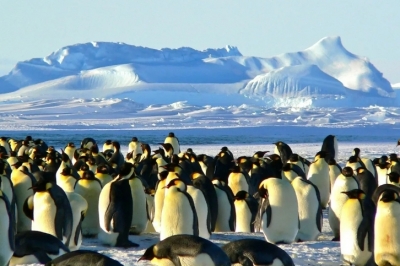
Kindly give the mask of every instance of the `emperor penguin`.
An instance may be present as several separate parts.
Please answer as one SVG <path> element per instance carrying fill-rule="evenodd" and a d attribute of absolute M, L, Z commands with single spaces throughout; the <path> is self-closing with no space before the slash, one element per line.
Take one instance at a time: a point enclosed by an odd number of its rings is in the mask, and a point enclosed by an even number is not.
<path fill-rule="evenodd" d="M 378 185 L 379 186 L 387 183 L 387 178 L 388 170 L 390 166 L 390 164 L 388 161 L 388 157 L 384 155 L 379 158 L 377 163 L 376 166 L 377 175 Z"/>
<path fill-rule="evenodd" d="M 133 208 L 132 213 L 133 213 L 130 231 L 131 235 L 132 234 L 138 235 L 145 231 L 147 224 L 147 209 L 146 195 L 144 187 L 142 182 L 140 178 L 139 179 L 134 173 L 129 179 L 129 184 L 131 192 L 133 204 L 132 205 Z"/>
<path fill-rule="evenodd" d="M 235 227 L 235 232 L 240 232 L 249 233 L 254 232 L 254 223 L 257 212 L 258 206 L 258 201 L 251 195 L 246 191 L 243 190 L 236 193 L 234 202 L 236 218 Z"/>
<path fill-rule="evenodd" d="M 67 166 L 60 172 L 56 182 L 58 186 L 59 186 L 66 192 L 73 192 L 74 190 L 75 185 L 77 181 L 77 180 L 73 175 L 73 170 L 71 167 Z"/>
<path fill-rule="evenodd" d="M 310 166 L 307 178 L 309 180 L 318 187 L 320 194 L 321 198 L 321 202 L 322 208 L 326 208 L 330 197 L 330 185 L 329 166 L 325 159 L 327 152 L 321 151 L 316 154 L 313 162 Z"/>
<path fill-rule="evenodd" d="M 18 212 L 17 213 L 17 232 L 28 231 L 26 230 L 31 230 L 32 222 L 24 213 L 23 207 L 25 200 L 29 197 L 33 195 L 33 191 L 29 189 L 34 186 L 37 180 L 29 173 L 25 166 L 22 166 L 17 169 L 13 169 L 11 176 L 11 181 L 13 185 L 16 197 L 16 203 Z"/>
<path fill-rule="evenodd" d="M 0 146 L 3 146 L 5 149 L 7 153 L 7 155 L 10 155 L 11 149 L 10 145 L 7 140 L 7 137 L 0 137 Z"/>
<path fill-rule="evenodd" d="M 230 266 L 231 263 L 228 257 L 222 249 L 210 241 L 197 236 L 181 234 L 182 235 L 177 235 L 171 236 L 146 249 L 145 253 L 140 257 L 138 261 L 148 260 L 154 265 L 178 265 L 187 266 L 191 265 L 202 266 Z"/>
<path fill-rule="evenodd" d="M 100 194 L 99 201 L 99 221 L 101 230 L 99 231 L 98 238 L 103 244 L 107 245 L 127 248 L 132 247 L 138 247 L 139 245 L 130 241 L 129 238 L 129 232 L 132 222 L 133 201 L 129 184 L 129 178 L 134 172 L 133 165 L 125 162 L 118 176 L 104 186 Z"/>
<path fill-rule="evenodd" d="M 102 188 L 102 184 L 94 175 L 92 171 L 88 171 L 83 174 L 81 179 L 77 180 L 74 187 L 74 191 L 84 198 L 87 203 L 87 209 L 85 218 L 81 224 L 82 232 L 83 236 L 88 237 L 95 237 L 98 233 L 100 229 L 99 220 L 99 199 Z"/>
<path fill-rule="evenodd" d="M 215 227 L 215 232 L 224 232 L 235 231 L 235 222 L 236 218 L 235 215 L 234 196 L 230 188 L 222 181 L 216 179 L 212 181 L 214 188 L 216 192 L 218 203 L 218 214 Z"/>
<path fill-rule="evenodd" d="M 73 192 L 66 192 L 67 197 L 71 207 L 73 220 L 72 227 L 71 239 L 69 243 L 68 247 L 71 251 L 79 249 L 82 243 L 82 222 L 84 219 L 88 209 L 88 203 L 84 197 L 77 193 Z"/>
<path fill-rule="evenodd" d="M 261 230 L 264 234 L 265 237 L 268 242 L 277 244 L 280 243 L 286 243 L 288 244 L 294 242 L 299 229 L 298 205 L 295 190 L 289 182 L 283 179 L 275 178 L 267 178 L 260 184 L 259 188 L 260 204 L 255 223 L 256 231 Z"/>
<path fill-rule="evenodd" d="M 274 153 L 280 156 L 282 163 L 285 164 L 287 163 L 290 157 L 293 153 L 292 150 L 289 145 L 284 142 L 280 141 L 277 142 L 272 144 L 275 144 Z"/>
<path fill-rule="evenodd" d="M 11 266 L 25 264 L 44 264 L 59 256 L 71 251 L 68 248 L 64 243 L 54 236 L 43 232 L 37 231 L 25 231 L 18 233 L 15 237 L 15 250 L 9 264 Z"/>
<path fill-rule="evenodd" d="M 322 214 L 322 209 L 320 201 L 320 196 L 318 188 L 310 181 L 302 177 L 298 176 L 291 183 L 295 191 L 298 204 L 300 227 L 296 237 L 296 241 L 315 241 L 322 231 L 322 223 L 323 219 Z"/>
<path fill-rule="evenodd" d="M 154 215 L 152 220 L 152 224 L 156 232 L 160 233 L 161 231 L 161 223 L 162 211 L 164 203 L 165 197 L 166 192 L 165 187 L 167 185 L 166 181 L 167 179 L 167 175 L 161 175 L 159 174 L 158 176 L 160 179 L 157 183 L 155 187 L 154 202 Z M 165 172 L 168 174 L 168 171 Z"/>
<path fill-rule="evenodd" d="M 328 135 L 323 141 L 322 148 L 321 146 L 321 151 L 323 151 L 326 153 L 325 160 L 328 163 L 330 159 L 334 159 L 337 160 L 339 152 L 338 151 L 338 144 L 336 136 L 332 135 Z"/>
<path fill-rule="evenodd" d="M 53 182 L 46 181 L 49 179 L 45 174 L 32 188 L 35 194 L 26 199 L 23 206 L 25 215 L 32 219 L 32 230 L 48 233 L 55 236 L 68 246 L 72 236 L 73 216 L 71 206 L 65 192 Z"/>
<path fill-rule="evenodd" d="M 60 266 L 83 265 L 109 266 L 124 266 L 121 263 L 103 254 L 99 253 L 95 251 L 87 250 L 77 250 L 62 255 L 52 260 L 45 264 L 47 266 L 53 266 L 55 265 Z"/>
<path fill-rule="evenodd" d="M 113 179 L 111 175 L 110 174 L 109 167 L 105 164 L 100 164 L 102 165 L 98 165 L 95 173 L 95 177 L 101 182 L 103 188 L 107 183 L 108 183 L 112 181 Z"/>
<path fill-rule="evenodd" d="M 128 153 L 132 153 L 132 157 L 135 158 L 137 155 L 142 153 L 141 144 L 137 137 L 132 137 L 131 141 L 128 145 Z"/>
<path fill-rule="evenodd" d="M 192 178 L 193 186 L 201 190 L 202 191 L 207 202 L 208 208 L 210 212 L 210 227 L 211 231 L 214 231 L 218 215 L 218 200 L 217 196 L 216 191 L 212 182 L 209 178 L 202 174 L 195 172 L 196 173 L 192 173 L 191 180 Z"/>
<path fill-rule="evenodd" d="M 67 154 L 71 161 L 71 164 L 74 165 L 76 161 L 75 157 L 74 154 L 75 156 L 76 147 L 74 143 L 72 142 L 70 142 L 65 146 L 64 151 Z"/>
<path fill-rule="evenodd" d="M 173 132 L 170 132 L 166 138 L 165 137 L 164 143 L 168 143 L 172 145 L 174 153 L 174 154 L 178 155 L 181 151 L 180 150 L 180 145 L 179 140 L 175 135 Z"/>
<path fill-rule="evenodd" d="M 186 184 L 178 179 L 173 179 L 164 187 L 167 189 L 162 210 L 161 219 L 161 225 L 160 240 L 163 240 L 171 236 L 181 234 L 186 234 L 198 236 L 199 235 L 198 218 L 192 197 L 187 193 L 186 188 L 187 190 Z"/>
<path fill-rule="evenodd" d="M 305 174 L 307 176 L 309 168 L 310 162 L 302 157 L 295 153 L 293 153 L 289 158 L 288 164 L 289 163 L 294 164 L 300 167 Z"/>
<path fill-rule="evenodd" d="M 295 265 L 292 259 L 284 250 L 277 246 L 271 243 L 258 239 L 250 239 L 243 239 L 232 241 L 222 246 L 222 248 L 229 258 L 232 265 L 260 265 L 271 266 L 275 265 L 288 266 L 295 266 Z"/>
<path fill-rule="evenodd" d="M 113 148 L 113 143 L 112 143 L 113 141 L 109 139 L 108 140 L 107 139 L 103 145 L 102 152 L 106 151 L 107 150 L 112 150 Z"/>
<path fill-rule="evenodd" d="M 355 189 L 359 189 L 359 185 L 354 175 L 354 170 L 350 167 L 344 167 L 341 174 L 337 178 L 333 186 L 330 201 L 330 206 L 328 216 L 329 223 L 334 235 L 333 241 L 340 241 L 340 213 L 344 205 L 348 198 L 348 196 L 342 192 L 346 191 L 350 191 Z"/>
<path fill-rule="evenodd" d="M 285 178 L 290 182 L 292 182 L 294 178 L 298 177 L 299 176 L 303 178 L 304 179 L 306 179 L 306 176 L 303 170 L 298 165 L 289 163 L 285 163 L 282 169 L 281 177 L 284 178 Z"/>
<path fill-rule="evenodd" d="M 359 184 L 360 189 L 365 193 L 366 197 L 371 198 L 373 194 L 377 187 L 377 183 L 375 178 L 371 172 L 363 166 L 356 169 L 356 171 L 357 175 L 355 176 Z"/>
<path fill-rule="evenodd" d="M 167 143 L 159 143 L 163 148 L 165 152 L 165 157 L 170 160 L 171 160 L 172 156 L 173 158 L 174 153 L 174 149 L 172 145 L 173 144 Z"/>
<path fill-rule="evenodd" d="M 205 196 L 201 190 L 192 185 L 187 185 L 187 190 L 188 194 L 192 197 L 198 219 L 199 236 L 205 239 L 209 239 L 211 235 L 212 231 L 211 230 L 211 215 Z M 179 182 L 183 183 L 184 182 L 180 180 L 177 182 Z"/>
<path fill-rule="evenodd" d="M 0 216 L 2 220 L 0 224 L 0 265 L 8 265 L 9 260 L 12 256 L 15 249 L 15 231 L 14 229 L 15 223 L 11 208 L 10 203 L 6 195 L 0 189 Z"/>
<path fill-rule="evenodd" d="M 389 155 L 390 165 L 389 172 L 388 170 L 389 174 L 391 172 L 395 172 L 399 174 L 400 174 L 400 166 L 399 159 L 397 155 L 398 154 L 393 153 Z"/>
<path fill-rule="evenodd" d="M 96 141 L 93 138 L 89 137 L 88 138 L 84 138 L 81 142 L 81 149 L 89 149 L 94 145 L 96 145 Z"/>
<path fill-rule="evenodd" d="M 378 266 L 391 265 L 400 265 L 399 247 L 400 245 L 400 230 L 399 226 L 400 220 L 400 201 L 398 192 L 389 189 L 383 191 L 380 196 L 377 205 L 374 229 L 374 258 L 375 262 Z"/>
<path fill-rule="evenodd" d="M 363 166 L 372 173 L 375 178 L 377 177 L 377 173 L 376 168 L 371 159 L 367 158 L 361 157 L 360 152 L 361 154 L 361 150 L 358 148 L 354 148 L 353 153 L 354 156 L 358 157 L 361 164 L 364 164 L 361 166 Z"/>
<path fill-rule="evenodd" d="M 351 265 L 366 265 L 373 255 L 374 227 L 374 221 L 376 209 L 375 205 L 369 197 L 360 189 L 356 189 L 348 191 L 342 192 L 349 197 L 343 206 L 340 216 L 340 243 L 342 260 Z"/>
<path fill-rule="evenodd" d="M 235 195 L 240 191 L 244 191 L 248 192 L 249 191 L 249 187 L 247 179 L 243 172 L 241 170 L 239 166 L 235 166 L 232 168 L 232 172 L 229 174 L 228 179 L 228 185 L 231 189 L 233 194 Z"/>
<path fill-rule="evenodd" d="M 362 162 L 360 161 L 358 157 L 354 156 L 350 156 L 347 162 L 346 161 L 346 166 L 351 167 L 353 169 L 355 176 L 356 174 L 356 169 L 360 168 L 358 167 L 362 167 L 364 166 Z"/>

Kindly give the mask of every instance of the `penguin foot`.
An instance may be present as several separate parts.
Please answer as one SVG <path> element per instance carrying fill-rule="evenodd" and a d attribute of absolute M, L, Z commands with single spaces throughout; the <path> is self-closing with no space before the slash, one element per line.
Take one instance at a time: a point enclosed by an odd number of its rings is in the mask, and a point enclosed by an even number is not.
<path fill-rule="evenodd" d="M 334 241 L 340 241 L 340 237 L 335 237 L 331 240 Z"/>
<path fill-rule="evenodd" d="M 139 244 L 132 242 L 128 240 L 126 241 L 121 243 L 117 243 L 116 246 L 117 247 L 128 248 L 139 247 Z"/>

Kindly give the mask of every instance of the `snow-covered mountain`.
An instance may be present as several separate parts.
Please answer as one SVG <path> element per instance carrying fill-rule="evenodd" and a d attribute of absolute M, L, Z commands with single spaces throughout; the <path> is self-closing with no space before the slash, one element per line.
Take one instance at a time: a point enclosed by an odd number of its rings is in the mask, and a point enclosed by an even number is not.
<path fill-rule="evenodd" d="M 293 105 L 316 105 L 320 106 L 357 105 L 362 106 L 374 104 L 397 105 L 396 95 L 390 84 L 376 68 L 366 59 L 348 52 L 343 46 L 340 37 L 326 37 L 305 50 L 293 53 L 286 53 L 270 58 L 243 56 L 236 47 L 228 46 L 221 49 L 210 49 L 199 51 L 189 48 L 170 49 L 166 48 L 159 50 L 120 43 L 94 42 L 63 47 L 44 58 L 36 58 L 18 63 L 8 75 L 0 77 L 0 100 L 21 99 L 50 99 L 79 97 L 84 98 L 95 98 L 126 97 L 139 102 L 142 99 L 149 100 L 149 95 L 155 98 L 153 103 L 169 104 L 175 101 L 187 101 L 198 105 L 199 95 L 204 99 L 204 104 L 208 104 L 207 100 L 212 100 L 216 105 L 225 103 L 226 99 L 218 100 L 222 94 L 244 103 L 255 103 L 262 105 L 288 106 Z"/>

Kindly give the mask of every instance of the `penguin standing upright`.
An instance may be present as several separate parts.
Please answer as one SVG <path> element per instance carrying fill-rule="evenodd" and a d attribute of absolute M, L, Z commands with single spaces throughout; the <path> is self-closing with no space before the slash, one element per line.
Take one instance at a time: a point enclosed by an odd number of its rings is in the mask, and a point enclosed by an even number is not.
<path fill-rule="evenodd" d="M 71 161 L 72 166 L 76 161 L 74 155 L 75 155 L 76 147 L 74 143 L 72 142 L 70 142 L 65 146 L 64 151 L 68 156 Z"/>
<path fill-rule="evenodd" d="M 136 137 L 132 137 L 131 141 L 128 145 L 128 153 L 132 153 L 132 157 L 135 158 L 137 155 L 142 153 L 141 144 L 138 140 L 138 138 Z"/>
<path fill-rule="evenodd" d="M 325 159 L 327 152 L 321 151 L 316 154 L 313 162 L 310 166 L 307 178 L 309 180 L 318 187 L 320 194 L 321 198 L 321 202 L 322 208 L 326 208 L 330 197 L 330 185 L 329 166 Z"/>
<path fill-rule="evenodd" d="M 379 158 L 376 164 L 377 178 L 378 182 L 378 186 L 382 185 L 387 183 L 387 178 L 388 170 L 390 166 L 390 164 L 388 161 L 388 157 L 385 155 L 380 158 Z"/>
<path fill-rule="evenodd" d="M 105 141 L 103 145 L 102 152 L 105 152 L 107 150 L 112 150 L 113 148 L 112 140 L 109 139 Z"/>
<path fill-rule="evenodd" d="M 187 185 L 187 190 L 188 194 L 192 197 L 198 219 L 199 236 L 205 239 L 209 239 L 211 235 L 211 216 L 208 204 L 202 191 L 194 186 L 190 185 Z M 182 182 L 184 181 L 179 181 Z"/>
<path fill-rule="evenodd" d="M 35 185 L 36 179 L 32 176 L 28 172 L 25 166 L 22 166 L 17 169 L 13 169 L 11 176 L 11 181 L 12 181 L 16 197 L 16 203 L 18 212 L 17 217 L 18 215 L 17 224 L 17 232 L 28 231 L 26 230 L 31 230 L 32 221 L 24 213 L 23 206 L 26 199 L 33 195 L 33 191 L 29 189 Z"/>
<path fill-rule="evenodd" d="M 198 219 L 193 200 L 190 195 L 186 191 L 186 184 L 178 179 L 173 179 L 164 187 L 167 189 L 162 210 L 161 219 L 161 225 L 160 240 L 163 240 L 171 236 L 181 234 L 186 234 L 199 236 Z"/>
<path fill-rule="evenodd" d="M 154 265 L 181 265 L 212 266 L 230 266 L 231 264 L 229 258 L 222 249 L 210 241 L 197 236 L 187 235 L 174 235 L 163 240 L 154 245 L 150 246 L 141 257 L 138 261 L 149 260 Z"/>
<path fill-rule="evenodd" d="M 320 201 L 320 196 L 318 188 L 310 181 L 303 178 L 299 176 L 294 179 L 291 183 L 295 191 L 298 204 L 300 227 L 296 237 L 297 241 L 315 241 L 319 235 L 322 231 L 322 209 Z"/>
<path fill-rule="evenodd" d="M 374 229 L 374 260 L 377 265 L 400 265 L 400 232 L 399 228 L 400 220 L 400 202 L 399 193 L 390 189 L 386 189 L 380 195 L 377 204 Z"/>
<path fill-rule="evenodd" d="M 128 178 L 134 173 L 133 165 L 129 163 L 124 163 L 119 174 L 115 179 L 104 186 L 100 194 L 99 201 L 99 221 L 101 230 L 99 231 L 98 238 L 102 243 L 107 245 L 127 248 L 132 247 L 138 247 L 139 245 L 130 241 L 129 239 L 129 232 L 132 222 L 133 209 L 132 204 L 133 204 L 131 192 Z"/>
<path fill-rule="evenodd" d="M 243 190 L 236 193 L 234 202 L 236 219 L 235 226 L 235 232 L 245 232 L 247 233 L 254 232 L 254 223 L 257 212 L 258 206 L 258 201 L 251 195 L 246 191 Z"/>
<path fill-rule="evenodd" d="M 72 235 L 73 216 L 71 206 L 65 192 L 53 182 L 46 181 L 49 179 L 54 179 L 54 176 L 48 177 L 46 175 L 40 179 L 32 188 L 35 194 L 27 199 L 24 204 L 24 211 L 26 215 L 32 219 L 32 230 L 48 233 L 55 236 L 68 246 Z"/>
<path fill-rule="evenodd" d="M 215 232 L 224 232 L 235 231 L 235 215 L 234 196 L 231 190 L 224 182 L 217 180 L 213 180 L 212 182 L 214 186 L 216 192 L 218 203 L 218 214 L 215 228 Z"/>
<path fill-rule="evenodd" d="M 321 146 L 321 151 L 323 151 L 326 153 L 325 160 L 328 163 L 330 159 L 338 160 L 338 143 L 335 135 L 328 135 L 323 141 L 322 148 Z"/>
<path fill-rule="evenodd" d="M 175 135 L 173 132 L 170 132 L 166 138 L 165 137 L 164 143 L 168 143 L 172 145 L 174 153 L 175 154 L 177 155 L 178 154 L 181 152 L 180 149 L 180 145 L 179 140 Z"/>
<path fill-rule="evenodd" d="M 87 209 L 85 218 L 81 224 L 83 236 L 88 237 L 93 237 L 97 235 L 100 229 L 99 220 L 99 212 L 98 208 L 99 204 L 99 197 L 102 189 L 102 185 L 100 181 L 94 176 L 93 172 L 88 171 L 83 174 L 81 179 L 77 181 L 74 188 L 74 192 L 78 193 L 80 195 L 86 200 L 87 204 Z"/>
<path fill-rule="evenodd" d="M 144 189 L 143 184 L 140 178 L 133 174 L 129 179 L 129 184 L 131 192 L 132 198 L 132 205 L 133 209 L 132 212 L 133 213 L 130 231 L 131 234 L 139 234 L 143 232 L 146 228 L 147 223 L 146 196 Z"/>
<path fill-rule="evenodd" d="M 371 198 L 373 194 L 377 187 L 377 183 L 375 178 L 371 172 L 364 167 L 360 167 L 356 169 L 356 171 L 357 175 L 355 176 L 359 184 L 360 189 L 365 193 L 366 197 Z"/>
<path fill-rule="evenodd" d="M 293 153 L 292 150 L 289 145 L 281 141 L 279 141 L 275 143 L 272 144 L 275 144 L 274 153 L 280 156 L 282 163 L 285 164 L 287 163 L 290 157 Z"/>
<path fill-rule="evenodd" d="M 275 265 L 288 266 L 295 266 L 295 265 L 292 259 L 284 250 L 277 246 L 271 243 L 258 239 L 239 239 L 241 240 L 232 241 L 221 247 L 230 259 L 232 265 L 267 265 L 271 266 Z"/>
<path fill-rule="evenodd" d="M 0 265 L 8 265 L 9 260 L 12 256 L 15 249 L 15 242 L 14 229 L 15 223 L 11 208 L 9 201 L 1 189 L 0 192 L 0 216 L 2 220 L 0 224 Z"/>
<path fill-rule="evenodd" d="M 360 189 L 355 189 L 350 191 L 342 192 L 349 197 L 343 206 L 340 216 L 340 240 L 341 253 L 343 261 L 352 265 L 366 265 L 372 256 L 373 252 L 373 248 L 374 234 L 373 230 L 374 226 L 374 220 L 376 208 L 371 199 Z"/>
<path fill-rule="evenodd" d="M 261 183 L 259 189 L 259 195 L 261 199 L 255 223 L 256 231 L 262 230 L 267 241 L 271 243 L 286 243 L 288 244 L 294 242 L 298 232 L 299 228 L 298 205 L 295 191 L 291 184 L 284 179 L 274 178 L 268 178 Z"/>
<path fill-rule="evenodd" d="M 328 216 L 329 223 L 334 235 L 334 241 L 340 240 L 340 213 L 344 204 L 348 198 L 348 196 L 342 192 L 350 191 L 354 189 L 359 189 L 359 185 L 354 175 L 354 170 L 350 167 L 343 167 L 342 174 L 338 176 L 333 186 L 330 201 L 330 206 Z"/>
<path fill-rule="evenodd" d="M 71 251 L 78 250 L 82 243 L 82 222 L 84 219 L 88 209 L 88 203 L 84 197 L 77 193 L 73 192 L 66 192 L 67 197 L 69 201 L 71 207 L 73 219 L 72 228 L 71 239 L 68 246 Z"/>
<path fill-rule="evenodd" d="M 228 185 L 231 189 L 234 195 L 240 191 L 244 191 L 248 192 L 249 191 L 249 187 L 248 182 L 245 175 L 244 174 L 241 170 L 239 166 L 235 166 L 232 170 L 228 177 Z"/>
<path fill-rule="evenodd" d="M 76 184 L 77 180 L 73 175 L 73 170 L 71 167 L 67 166 L 60 172 L 60 174 L 57 179 L 57 185 L 61 187 L 65 192 L 73 192 L 74 190 L 75 182 Z"/>

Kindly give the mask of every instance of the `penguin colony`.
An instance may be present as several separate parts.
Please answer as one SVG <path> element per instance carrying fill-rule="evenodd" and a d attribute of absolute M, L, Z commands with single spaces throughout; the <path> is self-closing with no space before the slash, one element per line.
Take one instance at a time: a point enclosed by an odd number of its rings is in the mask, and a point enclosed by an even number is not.
<path fill-rule="evenodd" d="M 362 158 L 360 149 L 355 148 L 343 168 L 337 164 L 338 144 L 335 136 L 329 135 L 323 141 L 321 149 L 311 162 L 295 153 L 282 141 L 276 142 L 274 153 L 259 151 L 250 156 L 235 157 L 227 147 L 222 147 L 218 155 L 197 154 L 191 149 L 181 152 L 178 138 L 171 131 L 158 149 L 152 151 L 150 146 L 133 137 L 127 154 L 123 156 L 119 141 L 106 140 L 100 150 L 99 145 L 93 138 L 85 138 L 78 148 L 71 142 L 59 151 L 42 140 L 27 136 L 25 140 L 0 137 L 0 266 L 36 263 L 51 265 L 123 265 L 100 253 L 80 249 L 83 238 L 97 238 L 105 245 L 126 248 L 138 248 L 138 244 L 129 240 L 129 235 L 156 232 L 160 234 L 160 242 L 147 248 L 139 261 L 147 260 L 156 265 L 279 265 L 290 266 L 294 264 L 290 256 L 276 245 L 304 241 L 316 241 L 322 230 L 322 209 L 327 209 L 329 224 L 334 235 L 333 241 L 340 241 L 342 261 L 347 265 L 366 265 L 391 266 L 400 265 L 400 164 L 396 154 L 384 155 L 373 160 Z M 249 238 L 233 241 L 221 247 L 208 240 L 214 232 L 258 232 L 264 235 L 265 241 Z"/>

